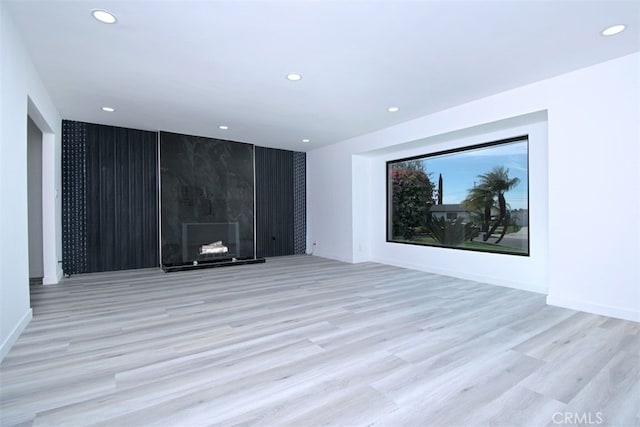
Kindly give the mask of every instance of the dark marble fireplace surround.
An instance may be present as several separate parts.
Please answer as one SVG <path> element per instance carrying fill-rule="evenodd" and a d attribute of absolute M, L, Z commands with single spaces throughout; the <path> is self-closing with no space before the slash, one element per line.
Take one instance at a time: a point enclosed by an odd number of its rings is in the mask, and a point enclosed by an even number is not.
<path fill-rule="evenodd" d="M 216 261 L 246 260 L 255 258 L 254 231 L 254 146 L 249 144 L 164 132 L 160 132 L 161 222 L 161 259 L 163 267 L 172 267 Z M 229 250 L 227 254 L 213 255 L 200 255 L 198 250 L 201 245 L 215 242 L 220 240 Z"/>

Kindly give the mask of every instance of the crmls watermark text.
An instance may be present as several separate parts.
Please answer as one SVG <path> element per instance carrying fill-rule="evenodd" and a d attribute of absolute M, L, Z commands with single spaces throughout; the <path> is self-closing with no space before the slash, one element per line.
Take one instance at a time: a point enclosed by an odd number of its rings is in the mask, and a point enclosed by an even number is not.
<path fill-rule="evenodd" d="M 589 412 L 555 412 L 552 417 L 552 421 L 554 424 L 579 425 L 598 425 L 603 424 L 604 420 L 602 412 L 597 412 L 593 413 Z"/>

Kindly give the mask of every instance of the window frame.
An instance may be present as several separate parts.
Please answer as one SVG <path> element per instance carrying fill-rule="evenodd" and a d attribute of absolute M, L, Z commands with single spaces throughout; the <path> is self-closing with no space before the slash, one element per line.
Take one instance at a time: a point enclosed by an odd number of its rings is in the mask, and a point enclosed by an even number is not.
<path fill-rule="evenodd" d="M 516 136 L 492 141 L 469 145 L 401 158 L 389 160 L 385 161 L 386 199 L 385 238 L 387 243 L 400 244 L 434 248 L 451 249 L 501 255 L 510 255 L 526 257 L 531 257 L 531 229 L 530 182 L 531 178 L 530 169 L 530 138 L 528 134 L 525 134 Z M 502 251 L 498 248 L 490 251 L 481 249 L 442 244 L 433 244 L 427 243 L 393 239 L 393 221 L 392 186 L 392 180 L 390 174 L 392 170 L 392 165 L 403 162 L 417 160 L 424 160 L 430 158 L 437 157 L 509 144 L 516 142 L 526 142 L 526 163 L 527 169 L 526 174 L 527 182 L 526 188 L 527 210 L 527 236 L 526 243 L 526 252 L 521 253 L 507 250 Z"/>

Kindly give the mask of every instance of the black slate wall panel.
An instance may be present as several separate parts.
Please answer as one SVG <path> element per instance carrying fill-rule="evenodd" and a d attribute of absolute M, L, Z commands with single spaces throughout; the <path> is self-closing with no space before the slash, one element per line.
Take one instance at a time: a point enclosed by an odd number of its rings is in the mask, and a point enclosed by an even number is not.
<path fill-rule="evenodd" d="M 255 147 L 256 171 L 256 249 L 257 257 L 266 257 L 290 255 L 295 254 L 294 245 L 294 152 L 290 151 L 259 147 Z"/>
<path fill-rule="evenodd" d="M 178 265 L 198 259 L 197 250 L 185 244 L 185 229 L 193 229 L 194 225 L 201 224 L 203 228 L 210 224 L 219 224 L 238 223 L 239 248 L 229 246 L 235 258 L 254 258 L 254 199 L 253 146 L 249 144 L 166 132 L 160 132 L 161 220 L 162 265 Z M 200 244 L 211 243 L 219 239 L 227 246 L 231 241 L 225 233 L 214 236 L 217 231 L 211 231 L 212 235 L 204 237 Z"/>

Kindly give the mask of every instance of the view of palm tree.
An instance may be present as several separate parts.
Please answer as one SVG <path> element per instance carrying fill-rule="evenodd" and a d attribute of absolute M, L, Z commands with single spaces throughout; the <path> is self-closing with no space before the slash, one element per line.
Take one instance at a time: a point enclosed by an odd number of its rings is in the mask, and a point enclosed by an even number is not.
<path fill-rule="evenodd" d="M 478 186 L 469 190 L 469 196 L 462 202 L 464 206 L 473 207 L 473 203 L 479 195 L 482 204 L 480 212 L 483 219 L 483 233 L 484 231 L 483 241 L 487 241 L 500 225 L 502 229 L 500 236 L 495 243 L 499 243 L 503 238 L 509 225 L 509 216 L 508 206 L 505 197 L 505 193 L 512 189 L 520 182 L 519 178 L 509 178 L 508 174 L 509 170 L 499 165 L 489 172 L 478 176 L 481 182 Z M 490 212 L 497 198 L 498 217 L 489 230 L 484 229 L 491 223 Z M 487 213 L 489 213 L 489 220 L 487 223 Z"/>

